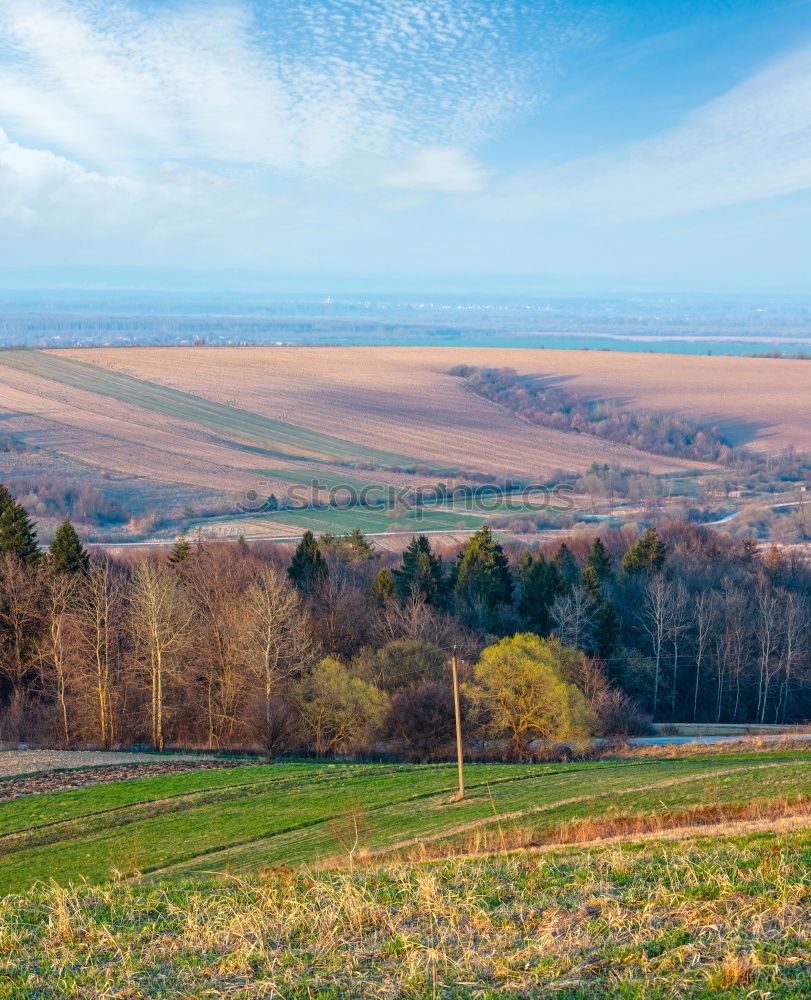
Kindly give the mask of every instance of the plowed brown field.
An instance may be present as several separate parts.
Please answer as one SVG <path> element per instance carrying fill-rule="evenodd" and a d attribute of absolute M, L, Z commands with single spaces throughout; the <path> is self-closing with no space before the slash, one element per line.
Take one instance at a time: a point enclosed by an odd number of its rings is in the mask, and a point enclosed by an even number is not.
<path fill-rule="evenodd" d="M 572 351 L 446 348 L 328 347 L 164 348 L 97 349 L 63 352 L 69 357 L 181 389 L 285 421 L 429 461 L 504 472 L 542 473 L 557 469 L 578 469 L 596 460 L 609 460 L 658 472 L 673 471 L 686 465 L 588 437 L 530 426 L 467 392 L 447 371 L 459 363 L 513 368 L 521 373 L 547 377 L 598 398 L 616 400 L 620 405 L 687 414 L 722 424 L 725 433 L 760 448 L 811 447 L 811 404 L 803 400 L 811 386 L 811 366 L 799 361 Z"/>
<path fill-rule="evenodd" d="M 546 478 L 558 471 L 580 471 L 596 460 L 659 473 L 688 469 L 693 463 L 666 459 L 589 436 L 532 426 L 468 392 L 447 370 L 461 363 L 490 367 L 508 367 L 625 407 L 679 413 L 719 424 L 728 438 L 764 451 L 792 446 L 811 450 L 811 363 L 789 360 L 573 351 L 447 348 L 271 347 L 124 348 L 59 351 L 52 354 L 138 378 L 297 427 L 409 457 L 430 466 Z M 192 422 L 14 368 L 0 353 L 0 401 L 9 431 L 29 430 L 43 446 L 105 467 L 168 482 L 182 482 L 222 489 L 240 489 L 255 483 L 257 467 L 302 469 L 282 454 L 271 460 L 246 447 L 234 432 L 219 435 Z M 392 479 L 369 471 L 357 473 L 362 477 Z"/>

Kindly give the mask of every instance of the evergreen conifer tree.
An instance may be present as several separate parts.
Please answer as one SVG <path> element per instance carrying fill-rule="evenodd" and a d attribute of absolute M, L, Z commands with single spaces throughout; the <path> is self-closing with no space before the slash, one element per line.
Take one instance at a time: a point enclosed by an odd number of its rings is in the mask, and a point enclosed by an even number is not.
<path fill-rule="evenodd" d="M 327 567 L 312 531 L 308 530 L 303 533 L 302 539 L 295 551 L 288 570 L 288 574 L 296 587 L 306 592 L 311 591 L 327 575 Z"/>
<path fill-rule="evenodd" d="M 516 565 L 516 573 L 519 581 L 523 581 L 533 566 L 534 561 L 531 552 L 526 548 L 520 555 Z M 544 557 L 540 556 L 541 560 Z"/>
<path fill-rule="evenodd" d="M 542 636 L 548 635 L 552 628 L 550 609 L 556 597 L 562 593 L 565 589 L 555 564 L 544 559 L 540 553 L 525 573 L 521 582 L 521 594 L 518 607 L 521 615 L 533 631 Z"/>
<path fill-rule="evenodd" d="M 580 585 L 585 591 L 590 600 L 596 603 L 601 601 L 603 589 L 602 584 L 593 565 L 585 566 L 580 575 Z"/>
<path fill-rule="evenodd" d="M 377 606 L 382 608 L 387 606 L 397 600 L 397 590 L 392 573 L 387 567 L 378 572 L 373 581 L 371 589 L 371 593 L 372 599 Z"/>
<path fill-rule="evenodd" d="M 374 559 L 377 554 L 373 544 L 368 540 L 360 529 L 356 527 L 343 536 L 342 541 L 353 557 L 358 560 Z"/>
<path fill-rule="evenodd" d="M 641 539 L 631 545 L 622 558 L 622 568 L 627 573 L 637 573 L 642 572 L 653 573 L 661 570 L 667 555 L 667 547 L 665 543 L 658 535 L 654 527 L 650 526 L 646 530 Z"/>
<path fill-rule="evenodd" d="M 599 537 L 595 537 L 592 542 L 589 551 L 585 567 L 593 569 L 596 576 L 600 583 L 605 583 L 612 577 L 613 571 L 610 557 L 603 542 Z"/>
<path fill-rule="evenodd" d="M 65 518 L 58 528 L 52 541 L 49 546 L 49 560 L 51 565 L 56 572 L 70 574 L 87 572 L 89 565 L 89 556 L 83 547 L 76 531 L 69 519 Z"/>
<path fill-rule="evenodd" d="M 184 533 L 178 536 L 169 556 L 169 562 L 175 565 L 179 564 L 189 557 L 191 553 L 191 543 Z"/>
<path fill-rule="evenodd" d="M 23 507 L 15 502 L 11 502 L 0 516 L 0 552 L 13 552 L 25 565 L 34 565 L 40 560 L 35 523 L 31 521 Z"/>
<path fill-rule="evenodd" d="M 459 558 L 455 571 L 454 589 L 457 597 L 462 601 L 491 609 L 500 604 L 510 603 L 514 586 L 507 558 L 501 545 L 493 539 L 489 526 L 485 525 L 474 533 Z"/>
<path fill-rule="evenodd" d="M 404 551 L 401 567 L 393 571 L 393 578 L 399 596 L 404 599 L 414 592 L 420 594 L 426 602 L 434 606 L 439 606 L 443 603 L 445 586 L 444 574 L 441 559 L 433 555 L 427 535 L 422 534 L 412 539 Z"/>
<path fill-rule="evenodd" d="M 594 643 L 597 654 L 604 660 L 609 659 L 616 650 L 620 637 L 620 621 L 616 606 L 612 599 L 608 598 L 600 603 L 594 634 Z"/>
<path fill-rule="evenodd" d="M 561 543 L 553 557 L 552 561 L 555 566 L 566 589 L 570 589 L 577 584 L 579 576 L 579 572 L 577 563 L 570 549 L 565 543 Z"/>
<path fill-rule="evenodd" d="M 6 486 L 0 482 L 0 517 L 13 502 L 14 500 Z"/>

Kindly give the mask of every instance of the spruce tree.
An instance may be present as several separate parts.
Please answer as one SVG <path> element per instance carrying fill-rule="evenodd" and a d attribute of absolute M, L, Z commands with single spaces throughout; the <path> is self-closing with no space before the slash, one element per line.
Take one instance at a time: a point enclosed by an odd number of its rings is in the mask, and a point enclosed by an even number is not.
<path fill-rule="evenodd" d="M 377 554 L 373 544 L 368 540 L 360 529 L 356 527 L 344 535 L 342 539 L 342 543 L 349 551 L 354 559 L 360 561 L 375 558 Z"/>
<path fill-rule="evenodd" d="M 35 525 L 28 516 L 23 507 L 15 502 L 11 502 L 0 516 L 0 552 L 10 552 L 14 554 L 26 565 L 33 565 L 39 562 L 40 556 L 37 539 L 37 533 Z"/>
<path fill-rule="evenodd" d="M 631 574 L 640 572 L 653 573 L 661 569 L 667 556 L 667 547 L 665 543 L 658 535 L 654 527 L 650 526 L 646 530 L 641 539 L 631 545 L 623 557 L 622 567 L 625 572 Z"/>
<path fill-rule="evenodd" d="M 191 543 L 184 533 L 178 536 L 169 556 L 169 562 L 174 565 L 178 565 L 187 559 L 191 553 Z"/>
<path fill-rule="evenodd" d="M 472 605 L 476 604 L 493 610 L 497 605 L 510 603 L 514 586 L 507 558 L 501 545 L 493 539 L 489 526 L 485 525 L 474 533 L 459 558 L 455 571 L 454 588 L 457 598 Z"/>
<path fill-rule="evenodd" d="M 523 581 L 533 566 L 534 561 L 531 552 L 526 548 L 520 555 L 516 565 L 516 574 L 520 582 Z M 541 560 L 544 557 L 540 556 Z"/>
<path fill-rule="evenodd" d="M 603 542 L 599 537 L 595 537 L 592 542 L 589 551 L 585 567 L 593 569 L 596 576 L 600 583 L 605 583 L 612 577 L 613 573 L 611 560 Z"/>
<path fill-rule="evenodd" d="M 602 598 L 603 589 L 602 584 L 593 566 L 587 565 L 582 571 L 580 575 L 580 585 L 585 591 L 589 599 L 595 603 L 599 602 Z"/>
<path fill-rule="evenodd" d="M 4 513 L 7 508 L 13 504 L 14 500 L 6 486 L 0 482 L 0 516 Z"/>
<path fill-rule="evenodd" d="M 600 603 L 594 634 L 594 644 L 598 656 L 605 660 L 611 657 L 619 644 L 620 634 L 620 621 L 616 606 L 612 599 L 608 598 Z"/>
<path fill-rule="evenodd" d="M 312 591 L 316 586 L 327 575 L 327 567 L 312 531 L 308 530 L 303 533 L 302 539 L 295 551 L 288 570 L 288 574 L 297 588 L 306 592 Z"/>
<path fill-rule="evenodd" d="M 566 589 L 570 589 L 577 584 L 579 576 L 579 572 L 577 563 L 571 551 L 565 543 L 561 543 L 552 560 Z"/>
<path fill-rule="evenodd" d="M 50 564 L 56 572 L 69 574 L 86 573 L 89 567 L 89 557 L 82 545 L 78 535 L 69 519 L 65 518 L 58 528 L 48 550 Z"/>
<path fill-rule="evenodd" d="M 438 607 L 443 603 L 445 587 L 444 574 L 441 559 L 433 555 L 427 535 L 421 534 L 410 541 L 403 554 L 401 567 L 393 571 L 393 578 L 399 596 L 404 599 L 415 592 L 422 596 L 427 603 Z"/>
<path fill-rule="evenodd" d="M 565 588 L 555 565 L 545 560 L 541 553 L 525 572 L 521 581 L 521 594 L 518 606 L 520 613 L 531 630 L 542 636 L 548 635 L 552 628 L 550 610 L 555 598 L 563 592 Z"/>

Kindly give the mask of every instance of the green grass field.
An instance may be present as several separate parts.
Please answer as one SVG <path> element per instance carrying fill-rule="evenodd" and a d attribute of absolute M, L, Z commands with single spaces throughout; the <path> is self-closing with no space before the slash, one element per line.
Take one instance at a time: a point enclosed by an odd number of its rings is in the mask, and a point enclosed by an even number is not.
<path fill-rule="evenodd" d="M 199 425 L 221 436 L 229 433 L 240 440 L 253 442 L 283 457 L 331 462 L 364 462 L 392 466 L 414 466 L 415 459 L 362 445 L 237 408 L 221 404 L 168 387 L 66 358 L 31 350 L 7 350 L 0 353 L 0 363 L 40 377 L 159 413 L 165 416 Z"/>
<path fill-rule="evenodd" d="M 247 530 L 254 534 L 258 532 L 270 536 L 286 537 L 288 527 L 304 530 L 310 529 L 316 533 L 344 533 L 356 528 L 367 534 L 395 532 L 419 533 L 425 531 L 453 532 L 460 530 L 475 530 L 487 521 L 484 516 L 415 509 L 398 514 L 359 507 L 326 507 L 316 508 L 290 509 L 272 513 L 251 514 L 238 517 L 212 518 L 190 523 L 190 531 L 196 528 L 224 530 L 232 532 Z"/>
<path fill-rule="evenodd" d="M 267 865 L 310 865 L 346 857 L 348 839 L 357 841 L 357 854 L 387 857 L 412 856 L 416 850 L 465 850 L 475 846 L 542 841 L 562 825 L 588 819 L 676 812 L 709 803 L 733 805 L 811 793 L 811 758 L 793 753 L 761 753 L 692 759 L 520 765 L 480 764 L 467 767 L 468 796 L 463 803 L 451 803 L 455 779 L 454 767 L 362 764 L 294 763 L 186 773 L 69 790 L 0 803 L 0 892 L 24 890 L 43 877 L 65 884 L 79 877 L 101 882 L 117 872 L 139 872 L 149 881 L 207 876 L 226 869 L 247 874 Z"/>

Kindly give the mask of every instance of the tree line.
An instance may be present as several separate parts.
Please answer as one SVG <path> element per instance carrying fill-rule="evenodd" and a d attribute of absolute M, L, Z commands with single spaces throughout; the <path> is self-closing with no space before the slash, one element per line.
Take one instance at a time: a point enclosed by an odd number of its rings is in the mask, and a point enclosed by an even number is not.
<path fill-rule="evenodd" d="M 427 759 L 452 745 L 454 724 L 448 660 L 454 648 L 461 662 L 466 737 L 511 754 L 525 755 L 533 742 L 641 732 L 648 717 L 660 721 L 794 722 L 809 714 L 809 569 L 801 561 L 682 522 L 649 528 L 639 538 L 621 530 L 534 548 L 503 545 L 485 525 L 464 544 L 436 552 L 425 534 L 413 538 L 400 556 L 378 551 L 357 529 L 342 536 L 305 534 L 294 550 L 276 544 L 179 539 L 170 552 L 137 552 L 117 559 L 102 549 L 87 553 L 69 521 L 63 522 L 46 552 L 38 545 L 35 524 L 2 487 L 0 501 L 0 739 L 66 745 L 261 746 L 268 752 L 359 752 L 375 746 Z"/>
<path fill-rule="evenodd" d="M 512 369 L 497 369 L 460 365 L 451 369 L 449 373 L 461 378 L 469 390 L 516 413 L 529 422 L 556 429 L 586 433 L 653 453 L 716 462 L 728 463 L 732 457 L 732 449 L 717 426 L 701 423 L 680 415 L 624 410 L 611 402 L 593 400 L 558 385 L 543 383 L 520 375 Z"/>

